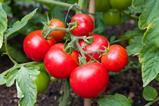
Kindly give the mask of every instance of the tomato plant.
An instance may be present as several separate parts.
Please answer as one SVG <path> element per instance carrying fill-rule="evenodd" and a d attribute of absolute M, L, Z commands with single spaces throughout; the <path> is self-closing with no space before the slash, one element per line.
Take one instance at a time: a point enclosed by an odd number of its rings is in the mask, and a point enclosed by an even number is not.
<path fill-rule="evenodd" d="M 57 31 L 52 31 L 49 35 L 50 37 L 54 39 L 58 42 L 62 40 L 63 39 L 65 35 L 65 31 L 59 30 L 55 30 Z M 50 26 L 48 27 L 53 28 L 65 28 L 66 27 L 64 23 L 64 22 L 61 21 L 61 20 L 54 18 L 50 20 Z"/>
<path fill-rule="evenodd" d="M 86 64 L 78 67 L 74 70 L 73 71 L 71 74 L 70 79 L 70 83 L 72 88 L 74 92 L 78 94 L 80 96 L 84 98 L 93 98 L 99 96 L 105 89 L 108 85 L 109 76 L 108 75 L 107 71 L 103 65 L 98 63 L 89 63 L 91 64 Z"/>
<path fill-rule="evenodd" d="M 57 78 L 66 78 L 70 76 L 71 71 L 73 71 L 73 69 L 77 67 L 77 64 L 74 58 L 70 55 L 66 53 L 64 49 L 64 45 L 62 44 L 55 44 L 55 45 L 51 47 L 49 51 L 47 53 L 44 59 L 45 66 L 49 74 Z"/>
<path fill-rule="evenodd" d="M 24 51 L 29 58 L 36 61 L 40 61 L 43 60 L 44 57 L 46 53 L 50 47 L 49 42 L 48 44 L 47 40 L 44 39 L 42 35 L 42 30 L 38 30 L 31 32 L 29 35 L 28 34 L 24 40 L 23 46 L 24 50 Z"/>
<path fill-rule="evenodd" d="M 77 0 L 37 0 L 33 2 L 32 0 L 0 0 L 0 73 L 0 85 L 5 85 L 7 86 L 0 87 L 1 95 L 5 97 L 0 101 L 0 105 L 10 105 L 28 106 L 41 105 L 45 100 L 45 104 L 58 106 L 80 105 L 89 106 L 93 105 L 106 106 L 143 106 L 158 105 L 157 102 L 159 99 L 158 91 L 155 87 L 158 85 L 159 73 L 158 69 L 159 57 L 159 46 L 158 25 L 159 21 L 158 16 L 159 4 L 159 0 Z M 8 99 L 8 87 L 13 87 L 11 95 L 16 95 L 11 102 L 4 102 L 12 99 L 12 97 Z M 46 90 L 48 90 L 46 94 L 37 95 L 41 93 Z M 56 82 L 49 85 L 49 81 L 56 81 Z M 44 63 L 44 67 L 40 65 Z M 34 10 L 31 13 L 30 10 Z"/>
<path fill-rule="evenodd" d="M 92 19 L 89 15 L 85 14 L 83 14 L 79 13 L 79 14 L 74 15 L 71 20 L 72 21 L 70 22 L 75 24 L 75 29 L 74 27 L 71 31 L 73 35 L 78 36 L 89 36 L 92 32 L 94 28 L 94 23 Z"/>

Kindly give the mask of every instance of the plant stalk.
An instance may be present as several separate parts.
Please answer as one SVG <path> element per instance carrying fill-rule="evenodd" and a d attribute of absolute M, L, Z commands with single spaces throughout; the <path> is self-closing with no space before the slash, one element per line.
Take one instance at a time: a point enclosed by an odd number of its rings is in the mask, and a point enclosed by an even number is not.
<path fill-rule="evenodd" d="M 94 21 L 95 8 L 95 0 L 90 0 L 89 5 L 89 11 L 90 15 Z"/>
<path fill-rule="evenodd" d="M 62 2 L 54 0 L 35 0 L 42 3 L 52 4 L 60 6 L 67 7 L 68 8 L 72 6 L 72 4 Z"/>

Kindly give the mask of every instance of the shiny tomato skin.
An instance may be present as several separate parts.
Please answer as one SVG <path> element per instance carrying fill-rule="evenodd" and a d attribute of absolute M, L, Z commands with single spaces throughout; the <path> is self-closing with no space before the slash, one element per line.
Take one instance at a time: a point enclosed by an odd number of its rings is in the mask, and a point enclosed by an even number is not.
<path fill-rule="evenodd" d="M 25 39 L 24 38 L 23 47 L 24 51 L 28 58 L 29 58 L 35 61 L 39 61 L 43 60 L 44 57 L 47 51 L 49 50 L 50 46 L 48 42 L 46 42 L 48 41 L 44 39 L 42 35 L 42 30 L 38 30 L 34 31 L 27 35 Z"/>
<path fill-rule="evenodd" d="M 79 96 L 85 98 L 93 98 L 99 96 L 107 87 L 109 80 L 108 72 L 107 71 L 103 65 L 99 63 L 88 63 L 90 64 L 86 64 L 78 67 L 74 70 L 72 72 L 70 78 L 70 84 L 74 92 Z"/>
<path fill-rule="evenodd" d="M 85 14 L 80 13 L 76 14 L 72 17 L 71 22 L 72 23 L 77 22 L 77 26 L 72 30 L 71 31 L 73 35 L 78 36 L 89 36 L 92 32 L 94 28 L 94 22 L 92 18 L 88 15 L 86 14 Z"/>
<path fill-rule="evenodd" d="M 53 31 L 48 35 L 51 37 L 54 39 L 56 39 L 54 40 L 58 42 L 62 40 L 63 40 L 64 36 L 65 36 L 66 32 L 61 30 L 55 30 L 57 31 Z M 56 28 L 54 27 L 62 28 L 66 28 L 65 24 L 63 24 L 65 23 L 60 20 L 56 18 L 54 18 L 50 20 L 50 28 Z"/>
<path fill-rule="evenodd" d="M 77 65 L 76 61 L 72 58 L 70 54 L 66 53 L 64 50 L 64 44 L 58 43 L 60 44 L 55 44 L 55 45 L 51 47 L 45 56 L 44 61 L 45 67 L 48 73 L 52 76 L 56 78 L 60 78 L 62 79 L 67 78 L 71 75 L 70 74 L 72 71 L 73 70 L 77 67 Z"/>
<path fill-rule="evenodd" d="M 104 50 L 103 51 L 109 46 L 109 40 L 108 42 L 107 38 L 102 35 L 96 34 L 91 35 L 93 36 L 93 42 L 92 43 L 87 45 L 84 41 L 80 41 L 80 44 L 83 49 L 84 46 L 84 51 L 88 53 L 89 54 L 85 57 L 87 57 L 87 61 L 91 60 L 90 59 L 90 55 L 91 56 L 95 59 L 99 61 L 100 61 L 101 55 L 103 53 L 99 53 L 100 50 Z M 88 46 L 85 46 L 86 45 Z"/>
<path fill-rule="evenodd" d="M 104 54 L 101 59 L 102 64 L 104 64 L 104 66 L 105 66 L 107 70 L 114 72 L 119 72 L 127 65 L 128 61 L 128 54 L 126 50 L 126 49 L 119 45 L 115 44 L 113 45 L 111 45 L 109 49 L 109 52 Z"/>

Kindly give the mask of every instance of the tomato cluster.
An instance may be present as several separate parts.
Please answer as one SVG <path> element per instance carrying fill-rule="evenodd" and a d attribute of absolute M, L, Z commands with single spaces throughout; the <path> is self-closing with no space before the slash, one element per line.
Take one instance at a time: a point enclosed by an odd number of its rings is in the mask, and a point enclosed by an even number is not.
<path fill-rule="evenodd" d="M 102 35 L 93 33 L 94 27 L 94 22 L 92 18 L 87 14 L 80 13 L 74 15 L 70 23 L 66 24 L 70 26 L 67 29 L 68 32 L 62 28 L 66 28 L 65 24 L 61 20 L 57 19 L 51 19 L 49 27 L 58 29 L 57 30 L 53 30 L 44 38 L 43 34 L 44 30 L 39 30 L 31 32 L 24 40 L 23 48 L 24 46 L 24 51 L 29 58 L 35 61 L 44 61 L 45 68 L 48 73 L 52 76 L 56 78 L 62 79 L 69 78 L 70 80 L 70 84 L 74 92 L 80 96 L 84 98 L 93 98 L 98 96 L 107 88 L 109 80 L 109 76 L 108 71 L 116 72 L 120 72 L 126 65 L 128 61 L 128 56 L 126 50 L 122 46 L 115 44 L 111 45 L 106 37 Z M 66 33 L 69 33 L 66 35 L 70 35 L 71 41 L 63 43 L 62 44 L 62 40 Z M 40 79 L 45 79 L 46 75 L 42 76 L 40 74 Z M 48 40 L 47 37 L 51 37 L 52 38 Z M 47 81 L 43 83 L 48 83 L 48 79 Z M 42 88 L 43 89 L 46 87 Z"/>
<path fill-rule="evenodd" d="M 131 5 L 132 1 L 133 0 L 96 0 L 96 10 L 100 12 L 103 12 L 104 13 L 103 18 L 106 25 L 108 25 L 112 26 L 121 24 L 123 20 L 122 17 L 123 10 L 126 9 Z"/>

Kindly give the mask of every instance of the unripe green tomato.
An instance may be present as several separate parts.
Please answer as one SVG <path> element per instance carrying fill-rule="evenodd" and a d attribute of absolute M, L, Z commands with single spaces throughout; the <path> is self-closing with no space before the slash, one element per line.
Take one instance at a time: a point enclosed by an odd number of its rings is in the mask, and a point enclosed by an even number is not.
<path fill-rule="evenodd" d="M 96 11 L 103 12 L 107 11 L 110 7 L 109 0 L 96 0 Z"/>
<path fill-rule="evenodd" d="M 119 9 L 120 10 L 128 8 L 131 4 L 132 2 L 132 0 L 110 0 L 110 4 L 112 7 L 113 8 Z"/>
<path fill-rule="evenodd" d="M 105 13 L 103 19 L 104 17 L 104 21 L 106 25 L 112 26 L 121 24 L 122 20 L 120 12 L 116 9 L 111 9 L 109 10 Z"/>
<path fill-rule="evenodd" d="M 46 72 L 44 69 L 43 65 L 42 68 L 40 70 L 40 74 L 38 75 L 36 80 L 35 81 L 37 88 L 37 92 L 40 93 L 44 92 L 48 87 L 50 81 L 50 77 Z"/>

